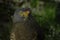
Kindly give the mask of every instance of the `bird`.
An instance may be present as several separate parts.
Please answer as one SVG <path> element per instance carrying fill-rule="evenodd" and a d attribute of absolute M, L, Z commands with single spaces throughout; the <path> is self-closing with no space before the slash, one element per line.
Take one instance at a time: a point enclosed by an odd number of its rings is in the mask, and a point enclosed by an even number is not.
<path fill-rule="evenodd" d="M 33 16 L 32 17 L 31 10 L 30 8 L 20 8 L 16 9 L 16 10 L 12 18 L 13 25 L 10 33 L 10 40 L 43 40 L 44 38 L 44 32 L 42 28 L 40 28 L 40 26 Z"/>

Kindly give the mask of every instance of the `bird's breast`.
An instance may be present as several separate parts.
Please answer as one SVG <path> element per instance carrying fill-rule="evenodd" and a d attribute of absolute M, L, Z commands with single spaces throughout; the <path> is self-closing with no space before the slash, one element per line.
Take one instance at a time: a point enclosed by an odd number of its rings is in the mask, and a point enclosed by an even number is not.
<path fill-rule="evenodd" d="M 17 40 L 28 40 L 37 39 L 35 38 L 37 35 L 36 31 L 34 31 L 34 29 L 30 27 L 30 26 L 23 23 L 18 23 L 14 25 L 14 29 L 13 29 L 15 33 L 16 39 Z"/>

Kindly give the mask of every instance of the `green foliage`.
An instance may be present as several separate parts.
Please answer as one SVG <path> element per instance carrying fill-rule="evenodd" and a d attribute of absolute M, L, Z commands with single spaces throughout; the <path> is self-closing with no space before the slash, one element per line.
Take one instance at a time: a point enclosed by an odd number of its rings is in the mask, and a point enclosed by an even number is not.
<path fill-rule="evenodd" d="M 33 8 L 37 6 L 38 0 L 31 0 L 31 5 Z"/>
<path fill-rule="evenodd" d="M 45 29 L 45 40 L 60 40 L 60 38 L 59 38 L 60 36 L 59 36 L 60 34 L 59 34 L 60 33 L 60 29 L 59 29 L 60 26 L 57 26 L 58 24 L 55 22 L 55 10 L 56 10 L 56 6 L 55 3 L 46 3 L 46 4 L 42 10 L 39 10 L 39 9 L 35 9 L 36 11 L 33 12 L 33 16 L 35 17 L 38 23 L 40 24 L 41 27 L 43 27 Z M 37 8 L 37 5 L 36 5 Z M 38 10 L 38 11 L 37 10 Z M 39 15 L 40 14 L 40 15 Z"/>

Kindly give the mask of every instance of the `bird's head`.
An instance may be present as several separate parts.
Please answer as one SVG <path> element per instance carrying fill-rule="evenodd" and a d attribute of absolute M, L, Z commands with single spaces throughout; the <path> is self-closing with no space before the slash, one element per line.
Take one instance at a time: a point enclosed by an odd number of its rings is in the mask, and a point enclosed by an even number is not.
<path fill-rule="evenodd" d="M 28 9 L 21 9 L 23 10 L 19 11 L 19 13 L 18 13 L 20 17 L 24 18 L 24 20 L 29 17 L 30 13 L 30 10 Z"/>
<path fill-rule="evenodd" d="M 25 19 L 28 19 L 30 15 L 31 10 L 29 8 L 25 9 L 27 8 L 23 8 L 21 9 L 17 9 L 14 14 L 12 18 L 12 19 L 14 23 L 17 22 L 23 22 L 27 20 Z"/>

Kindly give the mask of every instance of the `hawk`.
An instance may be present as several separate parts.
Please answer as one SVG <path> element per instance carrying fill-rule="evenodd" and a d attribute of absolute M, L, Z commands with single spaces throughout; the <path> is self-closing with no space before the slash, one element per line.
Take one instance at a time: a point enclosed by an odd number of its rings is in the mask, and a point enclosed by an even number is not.
<path fill-rule="evenodd" d="M 13 21 L 13 27 L 10 34 L 10 40 L 43 40 L 44 39 L 43 36 L 44 33 L 42 28 L 40 28 L 40 25 L 39 25 L 31 14 L 31 9 L 29 8 L 24 8 L 20 9 L 20 8 L 16 10 L 14 14 L 12 19 Z"/>

